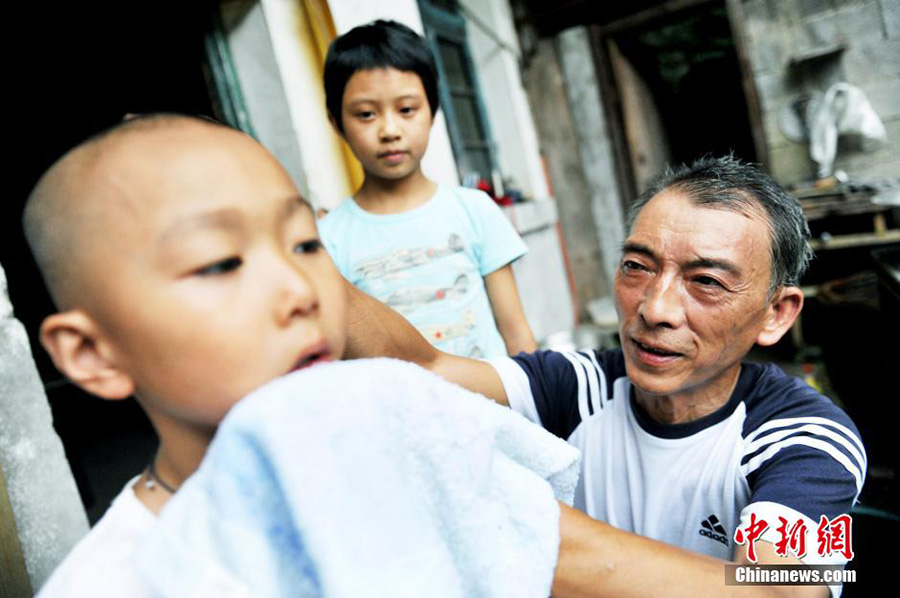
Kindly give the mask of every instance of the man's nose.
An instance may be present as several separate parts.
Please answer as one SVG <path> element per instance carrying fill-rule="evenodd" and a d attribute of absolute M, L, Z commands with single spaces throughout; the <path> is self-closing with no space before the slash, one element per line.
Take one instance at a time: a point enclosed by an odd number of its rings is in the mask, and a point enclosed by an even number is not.
<path fill-rule="evenodd" d="M 288 258 L 279 263 L 280 267 L 275 270 L 277 290 L 275 302 L 275 315 L 279 324 L 284 325 L 288 324 L 296 317 L 304 317 L 315 313 L 318 308 L 318 300 L 317 291 L 308 272 Z"/>
<path fill-rule="evenodd" d="M 654 327 L 660 326 L 670 328 L 680 327 L 684 320 L 684 310 L 682 292 L 677 276 L 661 274 L 648 286 L 639 308 L 639 314 L 644 322 L 649 326 Z"/>

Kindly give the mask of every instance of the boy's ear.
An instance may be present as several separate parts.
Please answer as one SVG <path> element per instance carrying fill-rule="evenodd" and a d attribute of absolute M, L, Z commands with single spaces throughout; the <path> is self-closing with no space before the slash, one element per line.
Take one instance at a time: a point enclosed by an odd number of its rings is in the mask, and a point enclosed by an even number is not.
<path fill-rule="evenodd" d="M 46 318 L 41 326 L 40 333 L 41 343 L 50 355 L 57 369 L 73 382 L 87 392 L 109 400 L 125 399 L 134 393 L 134 383 L 130 376 L 117 367 L 111 356 L 111 352 L 93 320 L 80 309 L 54 314 Z"/>
<path fill-rule="evenodd" d="M 328 115 L 328 119 L 336 134 L 337 134 L 342 138 L 344 138 L 344 134 L 340 129 L 338 125 L 336 120 L 329 110 Z"/>
<path fill-rule="evenodd" d="M 770 300 L 764 325 L 757 338 L 757 343 L 761 346 L 771 346 L 778 342 L 781 338 L 791 327 L 801 312 L 804 301 L 802 291 L 796 286 L 786 286 L 775 291 L 774 297 Z"/>

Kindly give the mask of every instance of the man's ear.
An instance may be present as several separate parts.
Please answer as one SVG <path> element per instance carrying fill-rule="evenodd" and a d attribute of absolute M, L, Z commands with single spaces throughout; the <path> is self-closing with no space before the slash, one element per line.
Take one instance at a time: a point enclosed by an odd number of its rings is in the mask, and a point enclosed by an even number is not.
<path fill-rule="evenodd" d="M 134 393 L 134 383 L 130 376 L 118 368 L 112 357 L 110 349 L 93 320 L 82 311 L 74 310 L 51 315 L 43 321 L 40 331 L 41 343 L 50 355 L 57 369 L 85 391 L 103 398 L 113 400 L 126 398 Z"/>
<path fill-rule="evenodd" d="M 757 343 L 761 346 L 771 346 L 778 342 L 781 338 L 791 327 L 801 312 L 804 300 L 802 292 L 797 286 L 785 286 L 775 291 L 774 297 L 770 300 L 764 325 L 757 338 Z"/>

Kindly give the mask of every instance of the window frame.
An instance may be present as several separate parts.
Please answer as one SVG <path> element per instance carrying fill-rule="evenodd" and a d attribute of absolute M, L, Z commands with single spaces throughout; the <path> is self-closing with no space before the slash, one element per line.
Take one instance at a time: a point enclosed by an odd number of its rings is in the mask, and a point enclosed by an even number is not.
<path fill-rule="evenodd" d="M 481 96 L 481 89 L 476 68 L 467 42 L 466 21 L 459 10 L 450 12 L 443 8 L 436 6 L 427 0 L 418 0 L 418 2 L 426 37 L 433 52 L 438 72 L 439 95 L 459 175 L 463 178 L 462 171 L 478 173 L 480 177 L 491 183 L 495 172 L 499 171 L 497 153 L 484 103 Z M 441 51 L 441 41 L 458 46 L 462 57 L 462 67 L 470 82 L 471 90 L 456 90 L 451 87 Z M 456 108 L 453 99 L 463 95 L 468 95 L 474 106 L 477 123 L 481 128 L 483 137 L 474 143 L 464 138 Z M 480 173 L 470 161 L 469 150 L 482 151 L 486 154 L 489 169 L 488 173 Z"/>

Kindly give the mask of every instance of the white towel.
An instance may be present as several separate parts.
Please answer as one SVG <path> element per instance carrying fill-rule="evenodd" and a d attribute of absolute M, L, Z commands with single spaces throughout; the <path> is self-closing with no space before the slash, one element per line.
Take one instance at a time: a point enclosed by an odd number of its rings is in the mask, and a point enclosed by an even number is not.
<path fill-rule="evenodd" d="M 527 597 L 546 598 L 550 591 L 559 545 L 557 498 L 571 504 L 577 477 L 578 451 L 513 412 L 411 364 L 386 358 L 321 365 L 280 378 L 248 396 L 225 418 L 201 466 L 164 509 L 154 536 L 138 556 L 138 565 L 161 596 L 326 596 L 330 598 L 368 596 Z"/>

